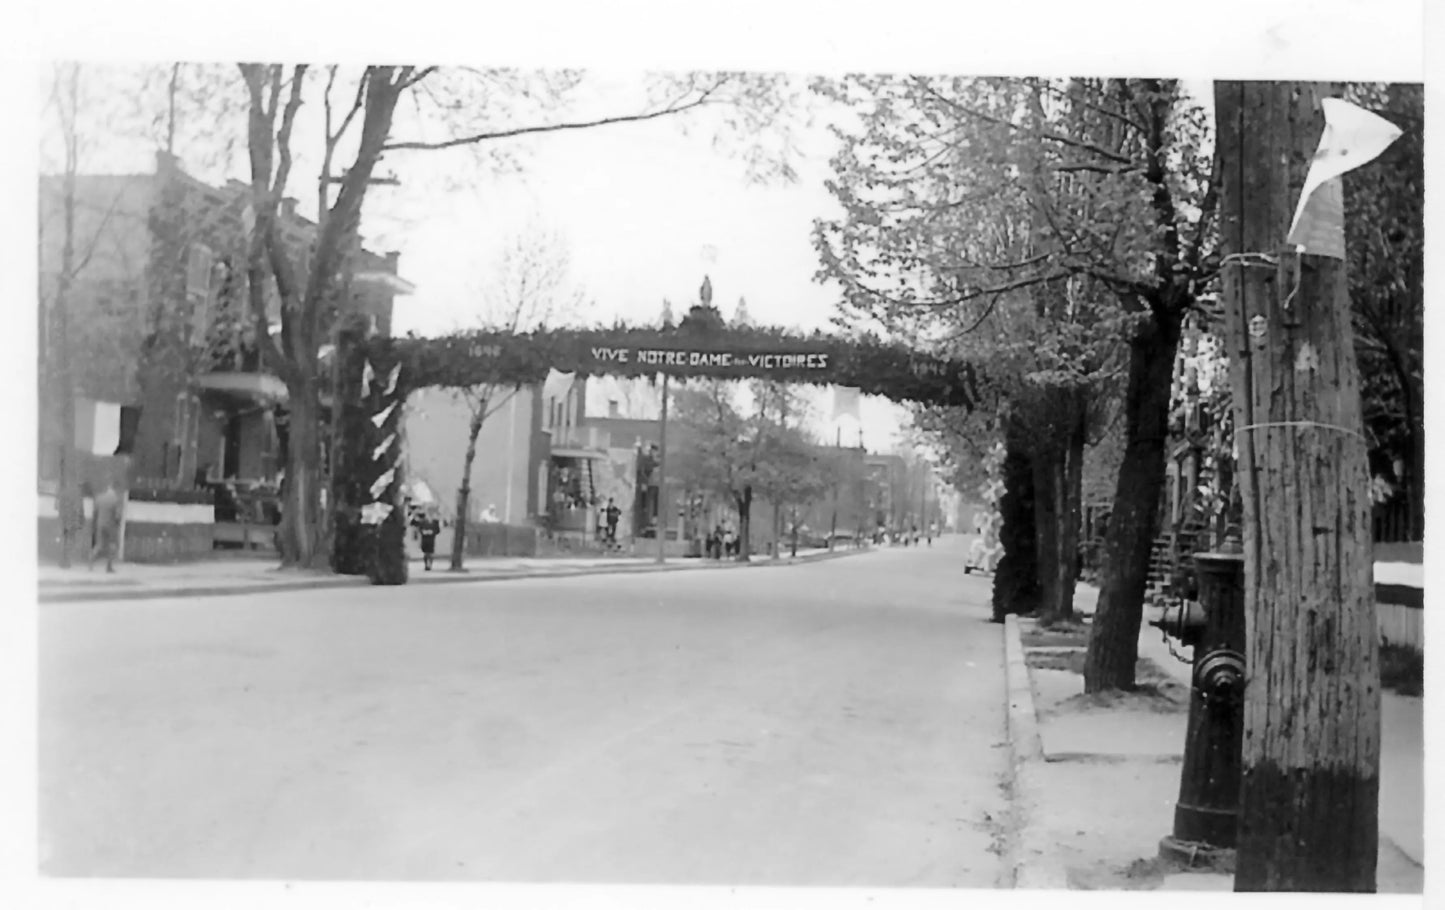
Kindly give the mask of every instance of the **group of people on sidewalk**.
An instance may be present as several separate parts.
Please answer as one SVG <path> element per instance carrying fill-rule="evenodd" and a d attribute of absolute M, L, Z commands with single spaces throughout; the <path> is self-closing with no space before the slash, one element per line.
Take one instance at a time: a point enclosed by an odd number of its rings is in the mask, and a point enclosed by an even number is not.
<path fill-rule="evenodd" d="M 936 521 L 925 525 L 921 536 L 919 526 L 915 523 L 908 527 L 895 530 L 891 530 L 880 524 L 874 535 L 874 543 L 879 544 L 887 542 L 893 544 L 901 544 L 906 547 L 911 545 L 916 546 L 920 544 L 920 538 L 926 540 L 926 544 L 931 547 L 933 538 L 940 535 Z"/>
<path fill-rule="evenodd" d="M 734 558 L 740 553 L 741 539 L 730 525 L 718 524 L 706 537 L 704 543 L 705 556 L 711 559 Z"/>

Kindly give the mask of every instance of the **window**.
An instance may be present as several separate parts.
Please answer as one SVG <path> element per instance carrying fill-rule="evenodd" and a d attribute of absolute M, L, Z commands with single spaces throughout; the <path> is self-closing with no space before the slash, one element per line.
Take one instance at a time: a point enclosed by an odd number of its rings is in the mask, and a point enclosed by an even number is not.
<path fill-rule="evenodd" d="M 211 250 L 203 244 L 190 244 L 188 252 L 186 276 L 186 291 L 189 296 L 205 298 L 209 296 L 211 284 L 211 276 L 213 265 L 213 255 Z"/>

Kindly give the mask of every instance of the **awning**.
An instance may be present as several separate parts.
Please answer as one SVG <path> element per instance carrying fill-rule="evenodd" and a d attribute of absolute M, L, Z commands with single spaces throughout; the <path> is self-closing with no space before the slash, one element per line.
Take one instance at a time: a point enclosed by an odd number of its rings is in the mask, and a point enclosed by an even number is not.
<path fill-rule="evenodd" d="M 364 285 L 368 284 L 379 285 L 386 288 L 396 295 L 409 295 L 415 293 L 415 286 L 410 282 L 392 273 L 380 271 L 368 271 L 355 273 L 351 279 L 353 285 L 359 284 Z"/>
<path fill-rule="evenodd" d="M 285 403 L 288 397 L 286 386 L 278 377 L 264 373 L 219 372 L 204 374 L 196 378 L 194 382 L 197 388 L 252 402 L 258 402 L 266 404 Z"/>
<path fill-rule="evenodd" d="M 553 448 L 550 453 L 553 458 L 559 458 L 583 460 L 605 460 L 609 457 L 606 452 L 596 450 L 577 448 Z"/>

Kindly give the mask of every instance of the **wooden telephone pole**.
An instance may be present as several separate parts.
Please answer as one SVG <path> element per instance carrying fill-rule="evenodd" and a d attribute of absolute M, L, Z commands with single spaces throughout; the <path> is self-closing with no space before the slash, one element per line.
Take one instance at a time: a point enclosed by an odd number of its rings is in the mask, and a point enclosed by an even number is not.
<path fill-rule="evenodd" d="M 1224 297 L 1243 516 L 1247 645 L 1236 891 L 1374 892 L 1376 884 L 1380 704 L 1377 631 L 1373 600 L 1369 481 L 1344 261 L 1285 247 L 1291 219 L 1324 124 L 1320 106 L 1330 87 L 1306 83 L 1216 82 Z"/>

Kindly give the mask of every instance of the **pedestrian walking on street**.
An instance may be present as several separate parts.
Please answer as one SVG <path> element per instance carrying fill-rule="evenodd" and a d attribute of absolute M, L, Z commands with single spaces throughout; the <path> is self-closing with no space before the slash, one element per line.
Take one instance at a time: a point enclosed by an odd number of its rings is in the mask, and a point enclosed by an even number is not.
<path fill-rule="evenodd" d="M 609 497 L 605 511 L 606 539 L 609 548 L 615 548 L 617 544 L 616 533 L 621 514 L 621 510 L 615 504 L 613 499 Z"/>
<path fill-rule="evenodd" d="M 440 523 L 436 516 L 425 512 L 418 516 L 417 526 L 425 571 L 431 571 L 434 559 L 436 541 L 440 531 Z"/>
<path fill-rule="evenodd" d="M 92 522 L 92 538 L 93 546 L 90 553 L 89 568 L 93 570 L 97 557 L 104 552 L 107 573 L 115 573 L 114 565 L 122 517 L 122 503 L 113 481 L 109 481 L 103 491 L 97 495 L 88 480 L 81 487 L 82 495 L 92 498 L 93 517 Z"/>

